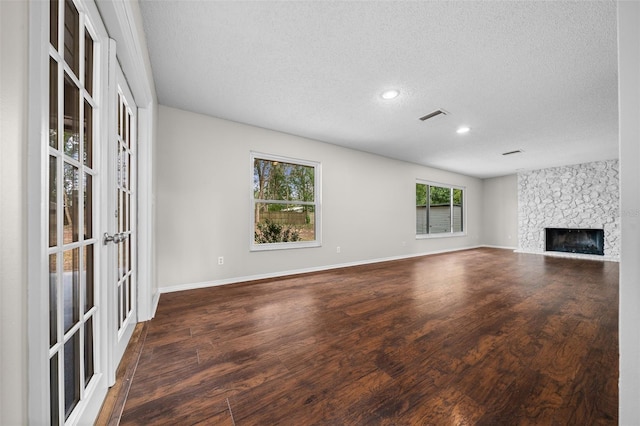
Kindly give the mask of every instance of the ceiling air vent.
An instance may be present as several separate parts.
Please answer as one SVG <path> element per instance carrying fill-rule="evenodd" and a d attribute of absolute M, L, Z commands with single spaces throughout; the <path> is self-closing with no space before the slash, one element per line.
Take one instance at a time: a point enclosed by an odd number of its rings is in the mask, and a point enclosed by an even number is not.
<path fill-rule="evenodd" d="M 512 155 L 514 154 L 518 154 L 524 152 L 521 150 L 513 150 L 515 151 L 506 152 L 502 153 L 503 156 Z"/>
<path fill-rule="evenodd" d="M 438 109 L 424 116 L 419 118 L 421 121 L 425 121 L 434 117 L 441 115 L 446 115 L 449 113 L 448 112 L 442 109 Z"/>

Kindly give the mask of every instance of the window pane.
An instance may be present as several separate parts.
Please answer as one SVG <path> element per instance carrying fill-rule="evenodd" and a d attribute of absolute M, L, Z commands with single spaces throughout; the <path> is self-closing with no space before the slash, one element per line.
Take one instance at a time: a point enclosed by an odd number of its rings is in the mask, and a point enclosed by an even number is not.
<path fill-rule="evenodd" d="M 64 252 L 63 257 L 63 275 L 62 279 L 63 291 L 64 332 L 66 333 L 79 319 L 79 249 L 75 248 Z"/>
<path fill-rule="evenodd" d="M 94 245 L 92 244 L 84 247 L 83 270 L 83 276 L 85 292 L 85 301 L 84 312 L 87 313 L 94 305 L 94 283 L 95 279 L 94 272 L 94 259 L 93 254 L 94 250 Z"/>
<path fill-rule="evenodd" d="M 64 344 L 64 376 L 65 410 L 65 418 L 66 420 L 79 401 L 80 397 L 80 357 L 79 330 Z"/>
<path fill-rule="evenodd" d="M 58 352 L 50 359 L 50 425 L 57 425 L 60 423 L 59 418 L 59 388 L 58 373 L 59 375 L 58 366 Z"/>
<path fill-rule="evenodd" d="M 85 82 L 84 80 L 85 87 L 88 93 L 93 96 L 93 40 L 87 30 L 85 30 Z"/>
<path fill-rule="evenodd" d="M 429 233 L 431 234 L 451 232 L 451 208 L 450 203 L 451 192 L 450 188 L 433 186 L 430 186 L 429 222 Z"/>
<path fill-rule="evenodd" d="M 58 72 L 58 64 L 54 59 L 50 58 L 49 83 L 49 145 L 58 150 L 58 78 L 57 80 Z"/>
<path fill-rule="evenodd" d="M 64 153 L 78 161 L 80 136 L 80 107 L 79 90 L 68 76 L 65 74 L 64 83 Z"/>
<path fill-rule="evenodd" d="M 64 230 L 63 235 L 65 244 L 78 241 L 79 223 L 78 200 L 79 195 L 78 186 L 78 168 L 65 162 L 64 167 L 64 188 L 63 195 L 64 217 Z"/>
<path fill-rule="evenodd" d="M 315 167 L 256 158 L 254 161 L 254 198 L 265 200 L 302 201 L 313 202 L 315 195 Z"/>
<path fill-rule="evenodd" d="M 460 232 L 464 231 L 463 226 L 463 189 L 453 189 L 453 232 Z"/>
<path fill-rule="evenodd" d="M 49 307 L 50 313 L 49 318 L 50 346 L 53 346 L 58 341 L 57 330 L 57 298 L 58 292 L 57 257 L 56 253 L 49 256 Z"/>
<path fill-rule="evenodd" d="M 84 105 L 84 138 L 83 147 L 84 151 L 83 156 L 83 161 L 85 165 L 91 168 L 92 167 L 93 139 L 93 110 L 90 104 L 85 100 Z"/>
<path fill-rule="evenodd" d="M 427 198 L 428 186 L 425 184 L 421 184 L 417 183 L 416 186 L 416 234 L 427 234 L 428 232 Z"/>
<path fill-rule="evenodd" d="M 51 0 L 50 3 L 50 42 L 57 51 L 58 45 L 58 18 L 59 14 L 58 9 L 58 0 Z"/>
<path fill-rule="evenodd" d="M 57 245 L 57 160 L 55 156 L 50 156 L 49 165 L 49 237 L 49 246 L 53 247 Z"/>
<path fill-rule="evenodd" d="M 92 222 L 93 214 L 92 216 L 93 204 L 93 195 L 92 176 L 85 173 L 84 186 L 84 239 L 91 239 L 93 236 Z"/>
<path fill-rule="evenodd" d="M 255 243 L 261 244 L 270 243 L 304 241 L 313 241 L 316 239 L 315 232 L 315 206 L 288 204 L 278 204 L 256 203 L 256 216 L 254 238 Z"/>
<path fill-rule="evenodd" d="M 64 41 L 64 60 L 69 65 L 76 76 L 79 76 L 79 62 L 80 58 L 79 49 L 79 38 L 80 34 L 79 15 L 72 0 L 65 0 L 65 9 L 64 24 L 65 28 Z"/>
<path fill-rule="evenodd" d="M 86 387 L 94 374 L 94 365 L 93 334 L 93 317 L 89 317 L 85 323 L 84 330 L 85 330 L 84 347 L 84 376 L 85 378 L 84 383 L 85 387 Z"/>

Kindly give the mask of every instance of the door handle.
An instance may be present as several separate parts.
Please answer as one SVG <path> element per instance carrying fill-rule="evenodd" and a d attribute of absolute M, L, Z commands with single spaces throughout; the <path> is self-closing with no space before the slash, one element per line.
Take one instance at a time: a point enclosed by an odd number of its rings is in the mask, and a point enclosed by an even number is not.
<path fill-rule="evenodd" d="M 109 235 L 106 231 L 103 235 L 103 245 L 106 245 L 110 242 L 114 242 L 112 243 L 117 244 L 127 239 L 128 235 L 125 233 L 117 233 L 113 235 Z"/>

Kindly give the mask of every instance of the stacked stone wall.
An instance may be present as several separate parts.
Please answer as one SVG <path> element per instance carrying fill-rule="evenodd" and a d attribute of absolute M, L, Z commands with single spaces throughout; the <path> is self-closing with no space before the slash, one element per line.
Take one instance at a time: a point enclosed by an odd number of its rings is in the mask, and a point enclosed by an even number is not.
<path fill-rule="evenodd" d="M 611 160 L 524 172 L 518 173 L 518 224 L 519 250 L 529 252 L 545 252 L 545 228 L 581 228 L 604 229 L 605 243 L 604 251 L 607 258 L 619 260 L 620 252 L 619 172 L 618 160 Z"/>

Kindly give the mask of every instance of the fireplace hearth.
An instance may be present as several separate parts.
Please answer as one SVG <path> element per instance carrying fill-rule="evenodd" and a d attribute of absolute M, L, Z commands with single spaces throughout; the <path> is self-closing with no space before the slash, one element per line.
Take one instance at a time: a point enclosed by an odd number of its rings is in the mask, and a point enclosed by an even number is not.
<path fill-rule="evenodd" d="M 604 229 L 586 229 L 564 228 L 546 228 L 546 251 L 587 254 L 604 256 Z"/>

